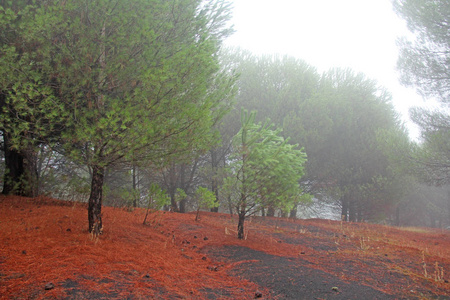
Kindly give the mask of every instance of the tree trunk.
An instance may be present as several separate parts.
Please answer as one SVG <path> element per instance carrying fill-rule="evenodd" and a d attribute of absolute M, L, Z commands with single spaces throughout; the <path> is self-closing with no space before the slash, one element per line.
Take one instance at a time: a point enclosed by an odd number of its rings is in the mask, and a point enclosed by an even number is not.
<path fill-rule="evenodd" d="M 172 164 L 169 171 L 168 178 L 168 184 L 167 182 L 168 188 L 168 192 L 170 196 L 171 200 L 170 209 L 174 212 L 178 212 L 179 210 L 178 205 L 176 199 L 177 182 L 176 169 L 175 163 L 172 163 Z"/>
<path fill-rule="evenodd" d="M 88 213 L 89 231 L 95 235 L 101 235 L 103 227 L 102 226 L 101 210 L 102 206 L 102 192 L 104 176 L 104 167 L 94 166 L 93 168 L 91 188 L 91 192 L 88 205 Z"/>
<path fill-rule="evenodd" d="M 138 198 L 140 198 L 140 196 L 138 194 L 138 188 L 137 184 L 138 180 L 137 175 L 137 169 L 135 165 L 133 163 L 132 170 L 132 179 L 133 197 L 133 207 L 137 207 L 138 205 Z"/>
<path fill-rule="evenodd" d="M 179 207 L 178 212 L 182 213 L 186 213 L 186 206 L 187 198 L 184 198 L 180 200 L 179 203 Z"/>
<path fill-rule="evenodd" d="M 292 210 L 290 212 L 289 218 L 294 219 L 296 219 L 297 215 L 298 205 L 297 203 Z"/>
<path fill-rule="evenodd" d="M 348 204 L 349 206 L 349 221 L 351 222 L 355 222 L 356 220 L 356 204 L 354 200 L 352 199 L 350 199 Z"/>
<path fill-rule="evenodd" d="M 238 215 L 239 216 L 238 223 L 238 239 L 243 239 L 245 238 L 244 231 L 245 214 L 245 210 L 244 212 L 240 211 Z"/>
<path fill-rule="evenodd" d="M 185 164 L 181 164 L 179 168 L 180 169 L 179 174 L 179 187 L 185 191 L 186 193 L 187 191 L 185 180 L 185 176 L 186 166 Z M 182 213 L 186 213 L 186 204 L 187 200 L 185 197 L 184 199 L 180 199 L 179 204 L 179 208 L 178 212 Z"/>
<path fill-rule="evenodd" d="M 233 214 L 233 207 L 231 199 L 231 196 L 228 196 L 227 199 L 228 203 L 229 213 L 232 217 Z"/>
<path fill-rule="evenodd" d="M 274 210 L 273 206 L 270 205 L 267 209 L 267 216 L 270 217 L 274 217 L 275 215 L 275 208 Z"/>
<path fill-rule="evenodd" d="M 341 218 L 342 221 L 348 221 L 348 200 L 344 195 L 341 199 L 342 203 L 342 207 Z"/>
<path fill-rule="evenodd" d="M 175 199 L 175 195 L 171 195 L 171 199 L 170 210 L 174 212 L 179 212 L 178 205 Z"/>
<path fill-rule="evenodd" d="M 3 181 L 3 187 L 2 194 L 6 195 L 10 194 L 28 197 L 34 197 L 38 196 L 38 177 L 36 157 L 35 153 L 31 149 L 27 151 L 19 151 L 12 148 L 9 142 L 9 138 L 7 133 L 4 133 L 3 136 L 5 164 L 5 171 Z"/>
<path fill-rule="evenodd" d="M 5 171 L 3 181 L 3 189 L 2 193 L 5 195 L 14 194 L 18 195 L 22 195 L 23 191 L 23 182 L 22 182 L 24 175 L 24 161 L 25 157 L 22 153 L 14 149 L 11 149 L 8 142 L 7 134 L 4 134 L 4 147 L 5 167 Z"/>
<path fill-rule="evenodd" d="M 211 154 L 211 158 L 212 174 L 211 185 L 212 191 L 215 195 L 216 199 L 217 202 L 219 199 L 219 193 L 217 181 L 217 177 L 216 179 L 217 173 L 218 164 L 219 162 L 217 160 L 217 154 L 213 148 L 210 152 Z M 219 206 L 215 207 L 213 207 L 209 210 L 212 212 L 218 212 L 219 210 Z"/>

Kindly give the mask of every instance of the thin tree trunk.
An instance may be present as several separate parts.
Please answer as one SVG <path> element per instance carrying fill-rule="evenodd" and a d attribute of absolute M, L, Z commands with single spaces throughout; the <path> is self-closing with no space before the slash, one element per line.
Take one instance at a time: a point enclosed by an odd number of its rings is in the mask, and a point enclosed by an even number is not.
<path fill-rule="evenodd" d="M 231 196 L 229 196 L 227 197 L 229 212 L 232 217 L 233 214 L 233 207 L 231 199 Z"/>
<path fill-rule="evenodd" d="M 341 199 L 342 203 L 342 208 L 341 217 L 342 221 L 348 221 L 348 200 L 344 195 Z"/>
<path fill-rule="evenodd" d="M 102 218 L 101 214 L 102 202 L 102 192 L 104 176 L 104 167 L 94 166 L 93 168 L 91 188 L 91 192 L 88 205 L 88 213 L 89 231 L 95 235 L 101 235 L 103 227 L 102 226 Z"/>
<path fill-rule="evenodd" d="M 137 207 L 138 201 L 138 197 L 139 199 L 137 192 L 138 194 L 137 179 L 137 174 L 136 176 L 137 169 L 135 165 L 133 163 L 132 170 L 132 179 L 133 197 L 133 207 Z"/>
<path fill-rule="evenodd" d="M 180 166 L 179 177 L 180 188 L 187 192 L 186 184 L 185 180 L 186 166 L 185 164 L 181 164 Z M 179 212 L 182 213 L 186 213 L 186 204 L 187 200 L 186 197 L 182 199 L 180 199 L 179 204 Z"/>
<path fill-rule="evenodd" d="M 349 206 L 349 221 L 351 222 L 355 222 L 356 220 L 356 208 L 355 201 L 352 199 L 350 199 L 348 204 Z"/>
<path fill-rule="evenodd" d="M 241 198 L 239 206 L 237 207 L 238 213 L 238 229 L 237 227 L 238 235 L 238 239 L 244 239 L 245 237 L 244 231 L 244 227 L 246 211 L 246 205 L 245 198 L 244 194 L 241 194 Z"/>
<path fill-rule="evenodd" d="M 218 163 L 220 163 L 217 160 L 217 154 L 213 148 L 210 152 L 211 154 L 212 175 L 211 183 L 212 191 L 215 195 L 216 199 L 217 202 L 219 199 L 219 193 L 217 181 L 216 175 L 217 176 Z M 209 210 L 212 212 L 218 212 L 219 210 L 219 206 L 215 207 L 213 207 Z"/>

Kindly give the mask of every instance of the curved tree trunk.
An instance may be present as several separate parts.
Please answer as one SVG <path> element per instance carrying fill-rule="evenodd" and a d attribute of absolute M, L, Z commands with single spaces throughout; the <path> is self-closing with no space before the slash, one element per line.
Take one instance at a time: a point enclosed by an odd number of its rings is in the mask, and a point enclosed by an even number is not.
<path fill-rule="evenodd" d="M 102 204 L 102 192 L 104 176 L 104 167 L 94 166 L 93 169 L 92 175 L 91 192 L 88 205 L 88 211 L 89 231 L 95 235 L 101 234 L 103 229 L 102 224 L 101 212 Z"/>

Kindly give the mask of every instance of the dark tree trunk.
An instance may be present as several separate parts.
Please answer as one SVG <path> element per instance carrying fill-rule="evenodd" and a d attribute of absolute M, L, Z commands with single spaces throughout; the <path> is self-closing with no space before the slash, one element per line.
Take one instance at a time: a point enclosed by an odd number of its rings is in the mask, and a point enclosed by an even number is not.
<path fill-rule="evenodd" d="M 178 212 L 182 213 L 186 213 L 186 204 L 187 200 L 185 197 L 183 200 L 182 198 L 179 202 L 179 208 Z"/>
<path fill-rule="evenodd" d="M 233 207 L 231 199 L 231 195 L 230 197 L 229 195 L 227 199 L 228 201 L 229 214 L 232 216 L 233 214 Z"/>
<path fill-rule="evenodd" d="M 23 186 L 23 182 L 25 171 L 24 164 L 25 156 L 20 152 L 14 149 L 11 149 L 8 140 L 6 133 L 3 137 L 4 137 L 4 145 L 5 167 L 5 171 L 3 181 L 3 189 L 2 193 L 5 195 L 11 194 L 22 195 L 24 192 Z"/>
<path fill-rule="evenodd" d="M 169 171 L 168 180 L 168 190 L 171 200 L 171 202 L 170 209 L 175 212 L 179 212 L 179 210 L 175 195 L 176 195 L 177 185 L 177 177 L 176 166 L 173 162 Z"/>
<path fill-rule="evenodd" d="M 345 196 L 341 198 L 342 204 L 342 208 L 341 217 L 342 221 L 348 221 L 348 200 Z"/>
<path fill-rule="evenodd" d="M 102 233 L 102 218 L 101 214 L 102 202 L 102 192 L 104 176 L 104 167 L 94 166 L 93 168 L 92 175 L 91 192 L 88 205 L 88 212 L 89 232 L 94 233 L 92 234 L 98 235 Z"/>
<path fill-rule="evenodd" d="M 32 150 L 26 151 L 19 151 L 12 148 L 9 142 L 8 134 L 4 133 L 3 140 L 5 163 L 5 171 L 3 181 L 3 187 L 2 194 L 6 195 L 11 194 L 29 197 L 35 197 L 39 194 L 38 187 L 38 177 L 36 155 Z"/>
<path fill-rule="evenodd" d="M 267 216 L 270 217 L 274 217 L 275 215 L 275 208 L 274 210 L 273 206 L 269 206 L 267 209 Z"/>
<path fill-rule="evenodd" d="M 356 217 L 356 221 L 361 222 L 365 221 L 364 220 L 363 213 L 362 205 L 360 204 L 358 205 L 356 205 L 357 216 Z"/>
<path fill-rule="evenodd" d="M 237 228 L 238 234 L 238 239 L 243 239 L 245 238 L 244 231 L 245 213 L 245 212 L 240 211 L 238 215 L 239 216 L 238 223 L 238 230 Z"/>
<path fill-rule="evenodd" d="M 356 204 L 354 200 L 352 199 L 350 199 L 348 204 L 349 206 L 349 221 L 351 222 L 355 222 L 356 220 Z"/>
<path fill-rule="evenodd" d="M 179 176 L 180 188 L 187 192 L 186 184 L 185 180 L 186 166 L 185 164 L 181 164 L 180 167 L 180 174 Z M 187 200 L 185 197 L 184 199 L 180 199 L 179 204 L 179 212 L 182 213 L 186 213 L 186 204 Z"/>
<path fill-rule="evenodd" d="M 297 215 L 298 205 L 296 204 L 292 210 L 290 212 L 289 218 L 294 219 L 296 219 Z"/>
<path fill-rule="evenodd" d="M 133 207 L 137 207 L 138 205 L 138 200 L 139 196 L 137 194 L 138 190 L 137 181 L 138 180 L 136 172 L 137 172 L 137 169 L 135 165 L 133 163 L 132 170 L 132 177 L 133 195 Z"/>

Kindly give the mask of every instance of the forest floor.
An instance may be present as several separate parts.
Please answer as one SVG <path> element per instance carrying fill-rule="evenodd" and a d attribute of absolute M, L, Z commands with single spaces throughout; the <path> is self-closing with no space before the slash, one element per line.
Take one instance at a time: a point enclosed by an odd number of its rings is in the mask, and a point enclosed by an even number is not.
<path fill-rule="evenodd" d="M 86 204 L 42 198 L 0 197 L 0 299 L 262 299 L 450 299 L 450 231 L 421 228 L 400 228 L 362 223 L 353 223 L 325 220 L 294 220 L 254 217 L 246 220 L 246 240 L 236 239 L 237 218 L 225 214 L 201 213 L 199 221 L 195 221 L 195 214 L 152 212 L 143 226 L 146 210 L 103 207 L 104 233 L 97 238 L 88 233 Z"/>

